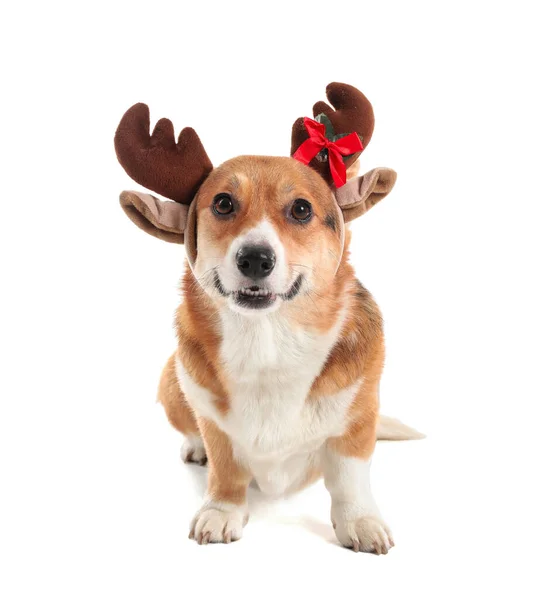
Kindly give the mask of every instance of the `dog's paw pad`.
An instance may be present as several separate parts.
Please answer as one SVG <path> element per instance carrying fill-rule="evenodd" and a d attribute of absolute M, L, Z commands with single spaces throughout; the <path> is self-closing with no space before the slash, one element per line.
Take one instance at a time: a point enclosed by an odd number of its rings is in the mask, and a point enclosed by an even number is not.
<path fill-rule="evenodd" d="M 197 436 L 187 436 L 185 439 L 180 451 L 181 458 L 184 463 L 195 463 L 203 466 L 207 464 L 207 454 L 201 437 Z"/>
<path fill-rule="evenodd" d="M 387 554 L 390 549 L 394 546 L 394 542 L 391 532 L 385 523 L 378 516 L 368 516 L 350 521 L 339 521 L 336 523 L 335 532 L 342 545 L 352 549 L 356 552 L 368 552 L 376 554 Z"/>

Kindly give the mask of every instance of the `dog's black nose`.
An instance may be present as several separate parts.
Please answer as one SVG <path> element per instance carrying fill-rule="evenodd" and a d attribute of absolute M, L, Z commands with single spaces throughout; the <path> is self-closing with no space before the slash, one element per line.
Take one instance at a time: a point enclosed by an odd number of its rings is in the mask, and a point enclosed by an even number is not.
<path fill-rule="evenodd" d="M 236 258 L 237 265 L 242 274 L 253 279 L 257 279 L 264 278 L 270 275 L 274 268 L 276 260 L 275 254 L 273 250 L 270 246 L 244 246 L 238 252 Z"/>

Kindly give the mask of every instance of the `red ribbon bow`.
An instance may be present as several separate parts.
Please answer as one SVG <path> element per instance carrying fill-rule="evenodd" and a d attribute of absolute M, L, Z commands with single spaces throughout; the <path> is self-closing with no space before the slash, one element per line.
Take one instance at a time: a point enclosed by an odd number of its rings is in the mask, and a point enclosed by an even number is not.
<path fill-rule="evenodd" d="M 309 164 L 314 157 L 324 149 L 327 149 L 330 169 L 334 184 L 338 188 L 346 183 L 346 167 L 342 157 L 350 155 L 363 150 L 363 146 L 356 132 L 347 135 L 333 142 L 328 139 L 325 134 L 326 129 L 324 124 L 318 122 L 305 116 L 304 121 L 304 125 L 309 135 L 308 139 L 302 143 L 293 155 L 293 158 L 305 164 Z"/>

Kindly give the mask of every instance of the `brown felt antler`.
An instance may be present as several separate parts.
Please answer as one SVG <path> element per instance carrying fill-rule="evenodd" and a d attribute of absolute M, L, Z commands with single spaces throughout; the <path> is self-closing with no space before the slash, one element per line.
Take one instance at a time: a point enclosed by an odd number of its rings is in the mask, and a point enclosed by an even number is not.
<path fill-rule="evenodd" d="M 313 107 L 313 117 L 324 113 L 332 125 L 336 135 L 349 134 L 356 132 L 360 138 L 364 149 L 370 141 L 374 130 L 374 116 L 371 104 L 367 98 L 357 89 L 347 84 L 333 82 L 326 87 L 326 95 L 332 106 L 322 101 L 317 102 Z M 305 127 L 303 117 L 295 121 L 292 130 L 291 156 L 309 136 Z M 328 183 L 332 183 L 332 177 L 328 161 L 321 161 L 315 156 L 308 165 L 319 172 Z M 358 159 L 361 152 L 357 152 L 344 160 L 347 169 Z"/>
<path fill-rule="evenodd" d="M 190 204 L 198 189 L 213 167 L 196 132 L 191 128 L 186 128 L 181 131 L 177 144 L 175 141 L 173 125 L 169 119 L 159 119 L 150 136 L 150 124 L 149 109 L 147 105 L 139 103 L 130 108 L 123 116 L 115 134 L 115 149 L 119 161 L 130 177 L 150 190 L 182 204 Z"/>
<path fill-rule="evenodd" d="M 183 128 L 176 143 L 172 123 L 167 119 L 159 120 L 150 136 L 150 119 L 147 105 L 140 103 L 131 107 L 123 116 L 115 134 L 115 148 L 119 162 L 133 179 L 150 190 L 174 201 L 162 201 L 150 194 L 128 191 L 121 193 L 120 202 L 127 215 L 137 226 L 154 236 L 170 242 L 186 244 L 188 257 L 192 264 L 196 256 L 196 213 L 194 200 L 198 190 L 213 168 L 198 136 L 192 128 Z M 358 135 L 364 149 L 370 141 L 374 126 L 373 110 L 367 98 L 357 89 L 347 84 L 332 83 L 327 86 L 327 97 L 333 107 L 318 101 L 313 108 L 313 116 L 326 115 L 322 120 L 325 130 L 324 140 L 339 142 L 338 138 L 354 133 Z M 352 220 L 365 212 L 392 189 L 397 175 L 389 169 L 376 169 L 369 173 L 337 188 L 334 193 L 346 221 Z M 294 123 L 292 134 L 292 154 L 310 137 L 301 117 Z M 328 183 L 333 183 L 329 162 L 319 159 L 324 157 L 317 155 L 308 162 Z M 344 176 L 344 166 L 350 175 L 361 152 L 352 150 L 348 144 L 347 151 L 355 153 L 344 158 L 344 162 L 340 164 Z"/>
<path fill-rule="evenodd" d="M 116 132 L 114 142 L 118 160 L 130 177 L 150 190 L 163 195 L 174 202 L 162 201 L 149 194 L 127 191 L 120 194 L 120 203 L 126 214 L 138 227 L 156 237 L 169 242 L 182 243 L 186 239 L 188 247 L 194 243 L 190 238 L 195 234 L 194 217 L 189 219 L 189 208 L 199 188 L 213 167 L 196 132 L 191 128 L 182 129 L 176 144 L 172 122 L 167 119 L 159 120 L 150 136 L 150 122 L 148 105 L 138 103 L 130 108 L 123 116 Z"/>

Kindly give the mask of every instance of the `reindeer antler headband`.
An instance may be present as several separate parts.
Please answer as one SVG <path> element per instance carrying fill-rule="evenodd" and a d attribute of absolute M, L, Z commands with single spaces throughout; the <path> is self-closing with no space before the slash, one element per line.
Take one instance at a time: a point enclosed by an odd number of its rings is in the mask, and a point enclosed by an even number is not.
<path fill-rule="evenodd" d="M 129 217 L 141 228 L 166 241 L 182 243 L 184 234 L 188 234 L 188 206 L 192 204 L 201 185 L 213 169 L 212 165 L 196 132 L 191 128 L 183 128 L 176 143 L 172 123 L 167 119 L 158 120 L 150 136 L 149 108 L 140 103 L 131 107 L 122 118 L 115 135 L 115 149 L 119 161 L 129 176 L 145 187 L 175 202 L 163 202 L 148 194 L 127 191 L 121 194 L 121 204 Z M 304 117 L 297 119 L 292 128 L 291 156 L 317 171 L 331 187 L 346 222 L 364 213 L 391 190 L 396 180 L 396 173 L 389 169 L 379 168 L 346 183 L 346 172 L 370 142 L 374 127 L 374 116 L 371 104 L 359 90 L 347 84 L 332 83 L 327 86 L 326 95 L 332 106 L 320 100 L 313 107 L 314 120 Z"/>
<path fill-rule="evenodd" d="M 348 84 L 332 83 L 327 86 L 326 95 L 334 109 L 325 102 L 319 101 L 313 107 L 314 120 L 303 117 L 295 121 L 292 130 L 292 138 L 291 155 L 295 158 L 315 169 L 329 183 L 334 182 L 336 187 L 341 187 L 346 181 L 346 169 L 357 160 L 361 152 L 370 142 L 374 127 L 374 116 L 371 104 L 360 91 Z"/>

